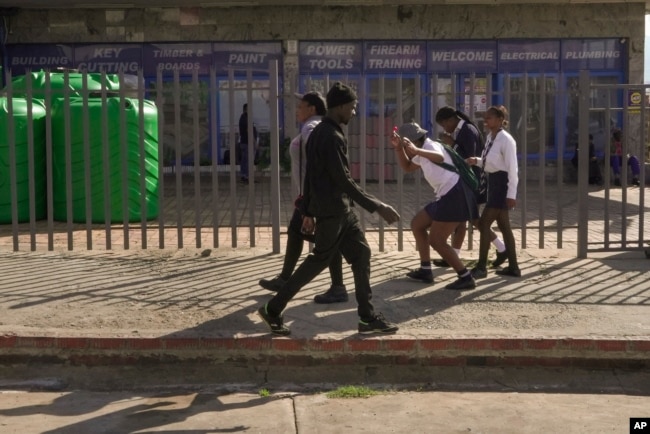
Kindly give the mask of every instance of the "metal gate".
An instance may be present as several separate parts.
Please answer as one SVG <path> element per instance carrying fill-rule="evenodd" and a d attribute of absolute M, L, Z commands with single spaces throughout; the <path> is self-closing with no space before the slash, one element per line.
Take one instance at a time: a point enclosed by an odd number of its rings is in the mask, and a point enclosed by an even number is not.
<path fill-rule="evenodd" d="M 648 231 L 646 201 L 649 189 L 646 184 L 648 153 L 648 85 L 601 85 L 592 83 L 587 72 L 583 71 L 580 76 L 579 98 L 580 112 L 579 122 L 578 183 L 579 192 L 578 205 L 578 257 L 586 257 L 588 252 L 607 251 L 641 250 L 650 243 L 650 235 Z M 622 133 L 620 159 L 610 141 L 605 145 L 602 157 L 602 188 L 595 191 L 589 185 L 591 158 L 589 152 L 589 138 L 593 131 L 590 127 L 590 121 L 599 118 L 607 120 L 602 126 L 605 138 L 611 139 L 615 131 Z M 614 175 L 612 167 L 620 163 L 618 178 Z"/>

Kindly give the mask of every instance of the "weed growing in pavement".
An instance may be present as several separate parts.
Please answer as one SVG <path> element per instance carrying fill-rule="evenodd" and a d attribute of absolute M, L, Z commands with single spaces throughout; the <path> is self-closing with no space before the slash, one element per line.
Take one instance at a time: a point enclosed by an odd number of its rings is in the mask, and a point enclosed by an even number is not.
<path fill-rule="evenodd" d="M 261 397 L 269 397 L 270 395 L 269 389 L 263 388 L 258 391 L 260 392 L 258 392 Z"/>
<path fill-rule="evenodd" d="M 381 394 L 381 392 L 364 386 L 341 386 L 335 390 L 327 393 L 326 396 L 329 398 L 365 398 L 376 395 Z"/>

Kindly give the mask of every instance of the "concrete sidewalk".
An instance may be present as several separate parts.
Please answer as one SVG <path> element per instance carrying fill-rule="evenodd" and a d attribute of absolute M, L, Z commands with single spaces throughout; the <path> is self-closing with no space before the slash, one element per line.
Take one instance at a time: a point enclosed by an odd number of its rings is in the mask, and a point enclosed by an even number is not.
<path fill-rule="evenodd" d="M 342 381 L 413 382 L 437 367 L 512 366 L 611 368 L 650 368 L 650 263 L 640 251 L 575 259 L 574 251 L 522 250 L 519 255 L 523 276 L 519 280 L 490 274 L 472 291 L 457 292 L 443 289 L 456 276 L 450 269 L 435 269 L 436 280 L 432 286 L 407 280 L 403 275 L 418 264 L 415 252 L 374 253 L 372 261 L 373 304 L 389 319 L 401 326 L 397 335 L 364 337 L 357 334 L 356 302 L 322 306 L 313 303 L 313 296 L 330 286 L 326 272 L 303 289 L 285 311 L 285 320 L 293 330 L 290 338 L 272 338 L 255 312 L 271 295 L 256 284 L 260 278 L 276 275 L 284 257 L 267 249 L 153 250 L 106 252 L 0 252 L 1 294 L 0 355 L 5 379 L 30 375 L 25 365 L 57 377 L 62 366 L 93 368 L 95 374 L 82 378 L 69 375 L 66 381 L 77 386 L 125 387 L 135 381 L 155 381 L 161 370 L 133 369 L 132 375 L 96 375 L 118 366 L 169 366 L 183 361 L 188 382 L 218 381 L 283 382 L 337 382 Z M 344 266 L 346 283 L 352 288 L 351 270 Z M 346 366 L 345 370 L 331 370 L 332 365 Z"/>
<path fill-rule="evenodd" d="M 322 393 L 274 393 L 268 397 L 254 392 L 225 393 L 212 391 L 104 392 L 73 391 L 63 392 L 0 392 L 0 416 L 3 434 L 61 434 L 78 433 L 82 434 L 147 433 L 159 432 L 176 433 L 217 433 L 236 432 L 259 433 L 378 433 L 457 433 L 461 432 L 531 434 L 564 433 L 569 434 L 647 432 L 643 430 L 631 431 L 629 418 L 649 416 L 650 398 L 633 394 L 622 394 L 620 385 L 615 391 L 609 390 L 597 394 L 524 392 L 516 388 L 494 392 L 421 391 L 417 392 L 393 390 L 366 398 L 335 398 Z"/>

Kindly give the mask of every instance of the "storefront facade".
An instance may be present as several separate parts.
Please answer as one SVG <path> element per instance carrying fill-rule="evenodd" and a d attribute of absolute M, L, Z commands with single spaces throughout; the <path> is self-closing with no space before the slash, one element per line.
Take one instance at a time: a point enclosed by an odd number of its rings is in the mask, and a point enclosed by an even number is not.
<path fill-rule="evenodd" d="M 513 124 L 529 137 L 526 153 L 534 160 L 543 150 L 550 159 L 571 151 L 571 137 L 577 128 L 577 96 L 573 93 L 580 70 L 588 70 L 595 84 L 642 83 L 645 3 L 455 5 L 243 7 L 222 8 L 20 9 L 11 18 L 4 47 L 4 68 L 16 76 L 28 70 L 63 68 L 136 75 L 141 71 L 149 88 L 159 75 L 170 86 L 191 86 L 195 76 L 203 89 L 209 88 L 211 71 L 215 75 L 219 92 L 201 92 L 200 109 L 201 142 L 207 144 L 200 158 L 213 162 L 209 144 L 212 118 L 218 122 L 220 164 L 228 145 L 229 130 L 249 98 L 241 82 L 254 80 L 252 116 L 261 133 L 271 129 L 268 111 L 269 63 L 275 59 L 279 64 L 282 123 L 280 136 L 289 137 L 294 134 L 293 105 L 287 103 L 291 94 L 311 89 L 326 90 L 326 84 L 338 78 L 360 88 L 362 113 L 367 120 L 364 144 L 371 148 L 378 134 L 399 120 L 416 120 L 434 132 L 433 118 L 437 106 L 452 105 L 479 119 L 483 109 L 492 104 L 508 102 Z M 596 135 L 605 130 L 607 122 L 620 125 L 622 119 L 597 117 L 590 121 Z M 235 113 L 227 96 L 234 77 Z M 593 95 L 620 104 L 621 95 Z M 175 127 L 170 124 L 169 140 L 173 142 Z M 216 106 L 218 114 L 213 118 L 209 109 Z M 181 158 L 192 161 L 191 151 Z"/>

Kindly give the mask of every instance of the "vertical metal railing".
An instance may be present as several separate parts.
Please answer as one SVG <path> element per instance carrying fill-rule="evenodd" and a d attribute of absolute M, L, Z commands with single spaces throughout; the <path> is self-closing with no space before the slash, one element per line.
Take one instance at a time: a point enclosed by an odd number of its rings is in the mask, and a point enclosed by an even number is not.
<path fill-rule="evenodd" d="M 588 171 L 588 138 L 589 130 L 588 126 L 589 118 L 589 95 L 590 87 L 589 76 L 587 71 L 582 70 L 579 76 L 579 104 L 578 147 L 579 150 L 578 163 L 578 238 L 577 253 L 579 258 L 586 258 L 588 245 L 588 192 L 587 185 L 588 179 L 584 176 L 580 176 Z"/>
<path fill-rule="evenodd" d="M 210 111 L 210 130 L 211 148 L 212 164 L 211 168 L 212 182 L 212 193 L 219 191 L 219 181 L 217 160 L 218 158 L 218 147 L 217 110 L 218 92 L 216 71 L 213 65 L 210 69 L 209 91 Z M 220 244 L 219 231 L 219 216 L 220 208 L 217 200 L 212 200 L 212 219 L 213 247 L 217 248 Z"/>
<path fill-rule="evenodd" d="M 156 104 L 158 112 L 158 152 L 159 194 L 158 235 L 158 242 L 161 249 L 165 248 L 165 216 L 166 218 L 164 196 L 165 188 L 164 165 L 164 128 L 166 117 L 163 109 L 165 100 L 163 89 L 162 70 L 157 70 L 155 86 L 156 92 Z"/>
<path fill-rule="evenodd" d="M 219 247 L 219 230 L 231 231 L 233 248 L 241 245 L 238 229 L 248 229 L 251 248 L 257 244 L 258 226 L 270 227 L 273 252 L 279 252 L 287 205 L 283 201 L 283 188 L 287 188 L 280 170 L 281 107 L 292 103 L 279 94 L 278 61 L 272 61 L 268 69 L 270 165 L 261 183 L 238 186 L 236 161 L 237 149 L 237 97 L 244 95 L 249 105 L 249 135 L 252 141 L 253 95 L 260 87 L 250 69 L 220 75 L 211 68 L 208 87 L 201 87 L 202 78 L 195 72 L 182 84 L 178 70 L 166 86 L 160 70 L 149 84 L 157 106 L 158 164 L 158 217 L 148 220 L 147 177 L 145 114 L 145 78 L 138 72 L 136 94 L 128 92 L 124 75 L 119 73 L 119 99 L 105 72 L 93 76 L 102 82 L 98 90 L 90 91 L 89 75 L 81 74 L 82 90 L 72 92 L 70 72 L 63 73 L 63 89 L 51 89 L 50 74 L 46 74 L 42 99 L 45 110 L 45 153 L 46 221 L 38 225 L 34 201 L 37 172 L 34 160 L 36 136 L 29 130 L 24 145 L 29 155 L 25 170 L 29 173 L 29 216 L 24 225 L 17 220 L 18 194 L 15 117 L 7 116 L 7 134 L 11 207 L 11 242 L 13 250 L 38 249 L 38 232 L 46 233 L 48 251 L 64 245 L 70 251 L 83 245 L 86 249 L 122 247 L 127 250 L 137 243 L 138 230 L 129 226 L 133 218 L 128 206 L 139 201 L 141 248 L 184 248 L 184 237 L 194 229 L 197 249 L 205 243 L 204 236 L 211 231 L 212 246 Z M 433 120 L 425 117 L 426 108 L 435 113 L 440 101 L 470 101 L 469 115 L 476 116 L 472 102 L 478 97 L 475 74 L 465 77 L 381 75 L 355 78 L 360 100 L 360 114 L 349 126 L 351 133 L 360 184 L 398 208 L 404 218 L 395 228 L 385 228 L 381 220 L 360 210 L 364 229 L 377 231 L 380 250 L 385 250 L 387 234 L 397 230 L 397 249 L 404 249 L 404 240 L 410 236 L 408 217 L 430 194 L 420 175 L 406 178 L 390 155 L 388 118 L 401 125 L 409 109 L 422 126 L 431 125 L 432 137 L 437 129 Z M 519 202 L 521 215 L 519 243 L 526 249 L 528 231 L 537 231 L 539 248 L 544 248 L 554 235 L 545 229 L 549 220 L 557 220 L 556 247 L 562 248 L 566 229 L 562 200 L 566 133 L 564 100 L 569 97 L 567 91 L 549 88 L 546 75 L 540 74 L 538 89 L 527 73 L 517 91 L 511 89 L 511 77 L 504 75 L 502 89 L 497 93 L 492 90 L 492 76 L 486 75 L 486 106 L 498 95 L 507 108 L 515 91 L 523 106 L 510 116 L 524 120 L 517 130 L 521 160 Z M 614 112 L 625 119 L 625 131 L 632 135 L 637 121 L 645 125 L 645 105 L 630 123 L 630 108 L 622 94 L 635 89 L 645 94 L 646 86 L 618 85 L 597 86 L 590 83 L 588 73 L 579 82 L 580 156 L 577 205 L 578 256 L 591 251 L 638 248 L 645 244 L 645 190 L 627 188 L 628 164 L 622 164 L 621 204 L 611 204 L 611 191 L 605 187 L 601 245 L 590 247 L 587 225 L 591 197 L 583 173 L 587 173 L 589 118 L 591 112 L 598 109 L 609 120 Z M 554 104 L 557 108 L 557 149 L 556 182 L 546 182 L 547 147 L 547 108 Z M 209 147 L 212 160 L 208 171 L 202 164 L 202 101 L 209 103 Z M 539 104 L 540 134 L 528 136 L 526 120 L 532 104 Z M 644 128 L 634 141 L 625 140 L 625 150 L 643 158 Z M 593 107 L 589 92 L 600 88 L 608 95 L 604 107 Z M 221 136 L 231 153 L 229 168 L 218 165 Z M 539 139 L 539 157 L 537 168 L 528 168 L 527 154 Z M 605 183 L 610 181 L 610 146 L 605 146 Z M 250 179 L 255 179 L 254 146 L 248 148 Z M 439 86 L 442 79 L 455 83 L 462 79 L 464 90 Z M 28 103 L 26 125 L 31 129 L 36 121 L 32 115 L 35 105 Z M 83 114 L 73 119 L 70 115 L 73 103 L 81 103 Z M 376 122 L 370 122 L 368 102 L 371 98 L 378 115 Z M 129 185 L 134 170 L 139 196 L 135 200 Z M 27 78 L 25 98 L 34 99 L 32 79 Z M 7 71 L 7 96 L 13 96 L 11 71 Z M 158 243 L 148 243 L 148 234 L 158 230 Z M 55 168 L 53 149 L 66 163 Z M 113 209 L 112 197 L 120 197 L 123 209 Z M 95 175 L 100 170 L 103 175 L 96 195 Z M 555 201 L 556 215 L 551 215 L 546 202 Z M 53 133 L 53 106 L 60 122 Z M 92 204 L 103 196 L 103 210 L 99 211 Z M 612 217 L 621 219 L 621 229 L 612 226 Z M 223 107 L 230 108 L 229 119 L 218 112 Z M 625 225 L 626 217 L 638 221 L 638 226 Z M 14 100 L 7 98 L 7 111 L 13 112 Z M 136 134 L 135 149 L 125 144 Z M 75 215 L 80 206 L 85 212 L 85 220 Z M 318 81 L 329 89 L 329 75 Z M 113 172 L 120 180 L 117 184 L 108 180 Z M 376 135 L 376 146 L 368 142 L 370 134 Z M 611 136 L 611 125 L 605 125 L 606 138 Z M 136 124 L 128 115 L 137 109 Z M 56 221 L 55 210 L 67 217 Z M 640 176 L 643 183 L 646 169 L 642 164 Z M 190 164 L 182 160 L 185 155 L 194 159 Z M 116 214 L 123 220 L 119 225 L 113 220 Z M 538 220 L 538 225 L 526 226 L 530 220 Z M 204 185 L 209 172 L 210 188 Z M 120 111 L 108 111 L 118 104 Z M 131 151 L 140 155 L 131 160 Z M 84 244 L 77 235 L 86 235 Z M 170 151 L 173 159 L 163 158 Z M 420 88 L 426 82 L 430 90 Z M 119 159 L 110 158 L 119 151 Z M 392 168 L 395 177 L 388 180 Z M 165 189 L 165 180 L 173 182 Z M 467 241 L 471 249 L 471 231 Z"/>
<path fill-rule="evenodd" d="M 271 217 L 272 239 L 272 250 L 275 254 L 280 252 L 280 170 L 279 153 L 280 147 L 279 132 L 277 128 L 270 132 L 270 162 L 271 166 L 270 173 L 271 180 L 270 184 L 271 190 L 270 194 L 271 198 Z M 271 60 L 269 67 L 270 87 L 269 91 L 270 121 L 270 125 L 280 125 L 278 85 L 279 81 L 278 68 L 278 64 L 277 60 Z"/>

